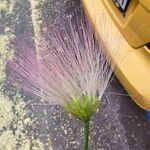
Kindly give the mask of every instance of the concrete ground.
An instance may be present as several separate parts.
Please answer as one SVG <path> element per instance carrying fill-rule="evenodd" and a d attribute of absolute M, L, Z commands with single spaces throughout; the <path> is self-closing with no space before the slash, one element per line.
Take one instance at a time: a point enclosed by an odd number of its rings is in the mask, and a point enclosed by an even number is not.
<path fill-rule="evenodd" d="M 106 92 L 102 99 L 102 103 L 100 107 L 100 111 L 93 117 L 91 121 L 90 136 L 90 150 L 150 150 L 150 123 L 146 119 L 145 111 L 138 107 L 132 100 L 128 95 L 124 89 L 120 84 L 116 77 L 115 77 Z M 79 121 L 63 112 L 59 106 L 47 106 L 35 105 L 31 108 L 33 112 L 39 123 L 36 131 L 42 140 L 45 146 L 45 150 L 50 150 L 48 143 L 48 138 L 50 135 L 53 149 L 56 150 L 83 150 L 82 127 L 82 123 Z M 66 20 L 66 16 L 72 13 L 76 9 L 80 10 L 80 4 L 79 0 L 45 0 L 39 5 L 38 9 L 42 11 L 42 26 L 46 26 L 48 24 L 55 24 L 63 27 L 67 25 Z M 30 1 L 23 0 L 18 3 L 15 9 L 14 18 L 9 19 L 1 19 L 0 29 L 3 34 L 3 27 L 9 24 L 13 31 L 16 37 L 16 39 L 23 35 L 26 35 L 25 39 L 31 39 L 33 35 L 33 23 L 31 20 L 31 6 Z M 19 18 L 15 21 L 15 17 Z M 19 52 L 19 49 L 14 49 Z"/>

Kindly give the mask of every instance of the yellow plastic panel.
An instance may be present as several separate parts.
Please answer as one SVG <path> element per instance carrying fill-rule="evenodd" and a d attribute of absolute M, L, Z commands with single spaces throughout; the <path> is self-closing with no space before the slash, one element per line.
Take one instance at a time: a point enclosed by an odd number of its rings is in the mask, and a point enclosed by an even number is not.
<path fill-rule="evenodd" d="M 85 11 L 90 19 L 92 23 L 95 30 L 96 34 L 100 40 L 104 43 L 107 50 L 113 61 L 114 60 L 116 64 L 116 73 L 120 81 L 123 85 L 129 94 L 138 105 L 147 110 L 150 110 L 150 55 L 149 50 L 144 47 L 143 47 L 139 49 L 135 49 L 128 44 L 128 43 L 122 35 L 117 27 L 115 23 L 113 23 L 112 19 L 106 9 L 104 3 L 101 2 L 103 1 L 97 0 L 82 0 Z M 117 54 L 113 52 L 118 46 L 118 50 Z M 116 44 L 116 46 L 113 45 Z"/>
<path fill-rule="evenodd" d="M 128 8 L 125 14 L 121 13 L 118 9 L 113 2 L 113 0 L 102 0 L 113 20 L 120 30 L 120 31 L 124 36 L 131 46 L 138 48 L 150 42 L 150 12 L 143 6 L 150 3 L 150 1 L 146 3 L 147 2 L 142 1 L 140 1 L 144 3 L 140 4 L 138 0 L 131 0 Z M 148 5 L 147 7 L 149 7 Z"/>
<path fill-rule="evenodd" d="M 146 9 L 150 11 L 150 0 L 139 0 L 140 2 Z"/>

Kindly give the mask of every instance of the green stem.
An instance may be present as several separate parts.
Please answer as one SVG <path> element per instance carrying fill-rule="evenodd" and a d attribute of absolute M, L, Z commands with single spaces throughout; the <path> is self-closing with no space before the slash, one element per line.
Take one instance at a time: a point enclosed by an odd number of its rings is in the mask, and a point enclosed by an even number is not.
<path fill-rule="evenodd" d="M 84 150 L 88 150 L 89 136 L 89 129 L 90 121 L 86 121 L 88 122 L 84 122 Z"/>

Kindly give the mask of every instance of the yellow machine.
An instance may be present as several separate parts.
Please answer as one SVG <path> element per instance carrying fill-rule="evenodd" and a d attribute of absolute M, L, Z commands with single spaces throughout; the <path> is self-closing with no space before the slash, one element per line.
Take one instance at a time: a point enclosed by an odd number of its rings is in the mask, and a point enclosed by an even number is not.
<path fill-rule="evenodd" d="M 96 33 L 100 39 L 105 44 L 106 48 L 109 53 L 111 58 L 115 61 L 116 65 L 116 74 L 122 84 L 125 88 L 128 93 L 139 106 L 148 111 L 150 111 L 150 43 L 149 45 L 150 39 L 150 0 L 82 0 L 85 11 L 89 18 L 93 26 Z M 113 45 L 112 47 L 113 39 L 115 43 L 117 39 L 118 41 L 118 54 L 115 55 Z M 106 37 L 106 31 L 111 30 L 111 38 Z M 103 19 L 105 22 L 103 21 L 103 26 L 101 22 Z"/>

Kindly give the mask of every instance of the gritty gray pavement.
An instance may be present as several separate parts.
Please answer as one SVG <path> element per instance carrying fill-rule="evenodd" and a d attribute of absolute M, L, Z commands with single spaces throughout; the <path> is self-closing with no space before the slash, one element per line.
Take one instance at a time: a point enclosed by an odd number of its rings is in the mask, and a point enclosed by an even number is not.
<path fill-rule="evenodd" d="M 138 107 L 132 100 L 128 95 L 124 89 L 120 84 L 116 77 L 115 77 L 102 98 L 102 102 L 99 111 L 92 119 L 90 125 L 90 150 L 150 150 L 150 123 L 146 119 L 145 111 Z M 33 105 L 35 106 L 29 107 L 39 122 L 37 131 L 35 130 L 45 144 L 45 150 L 49 150 L 49 147 L 47 145 L 49 134 L 51 137 L 52 146 L 54 150 L 83 150 L 83 141 L 82 137 L 83 133 L 82 127 L 82 123 L 71 116 L 69 116 L 58 106 L 51 106 Z M 55 24 L 61 27 L 67 26 L 66 20 L 66 16 L 70 14 L 76 10 L 80 11 L 80 0 L 45 0 L 45 1 L 40 8 L 43 14 L 42 18 L 43 22 L 43 26 L 47 26 L 47 24 Z M 31 41 L 33 33 L 31 20 L 30 15 L 31 14 L 29 1 L 23 0 L 16 8 L 16 15 L 19 19 L 15 22 L 10 22 L 10 24 L 14 30 L 16 37 L 16 39 L 22 37 L 22 40 L 29 40 Z M 33 99 L 30 95 L 26 95 L 27 99 Z M 3 22 L 0 27 L 2 33 L 2 25 L 9 21 L 5 20 L 7 22 Z M 16 49 L 16 53 L 19 53 L 19 49 Z"/>

